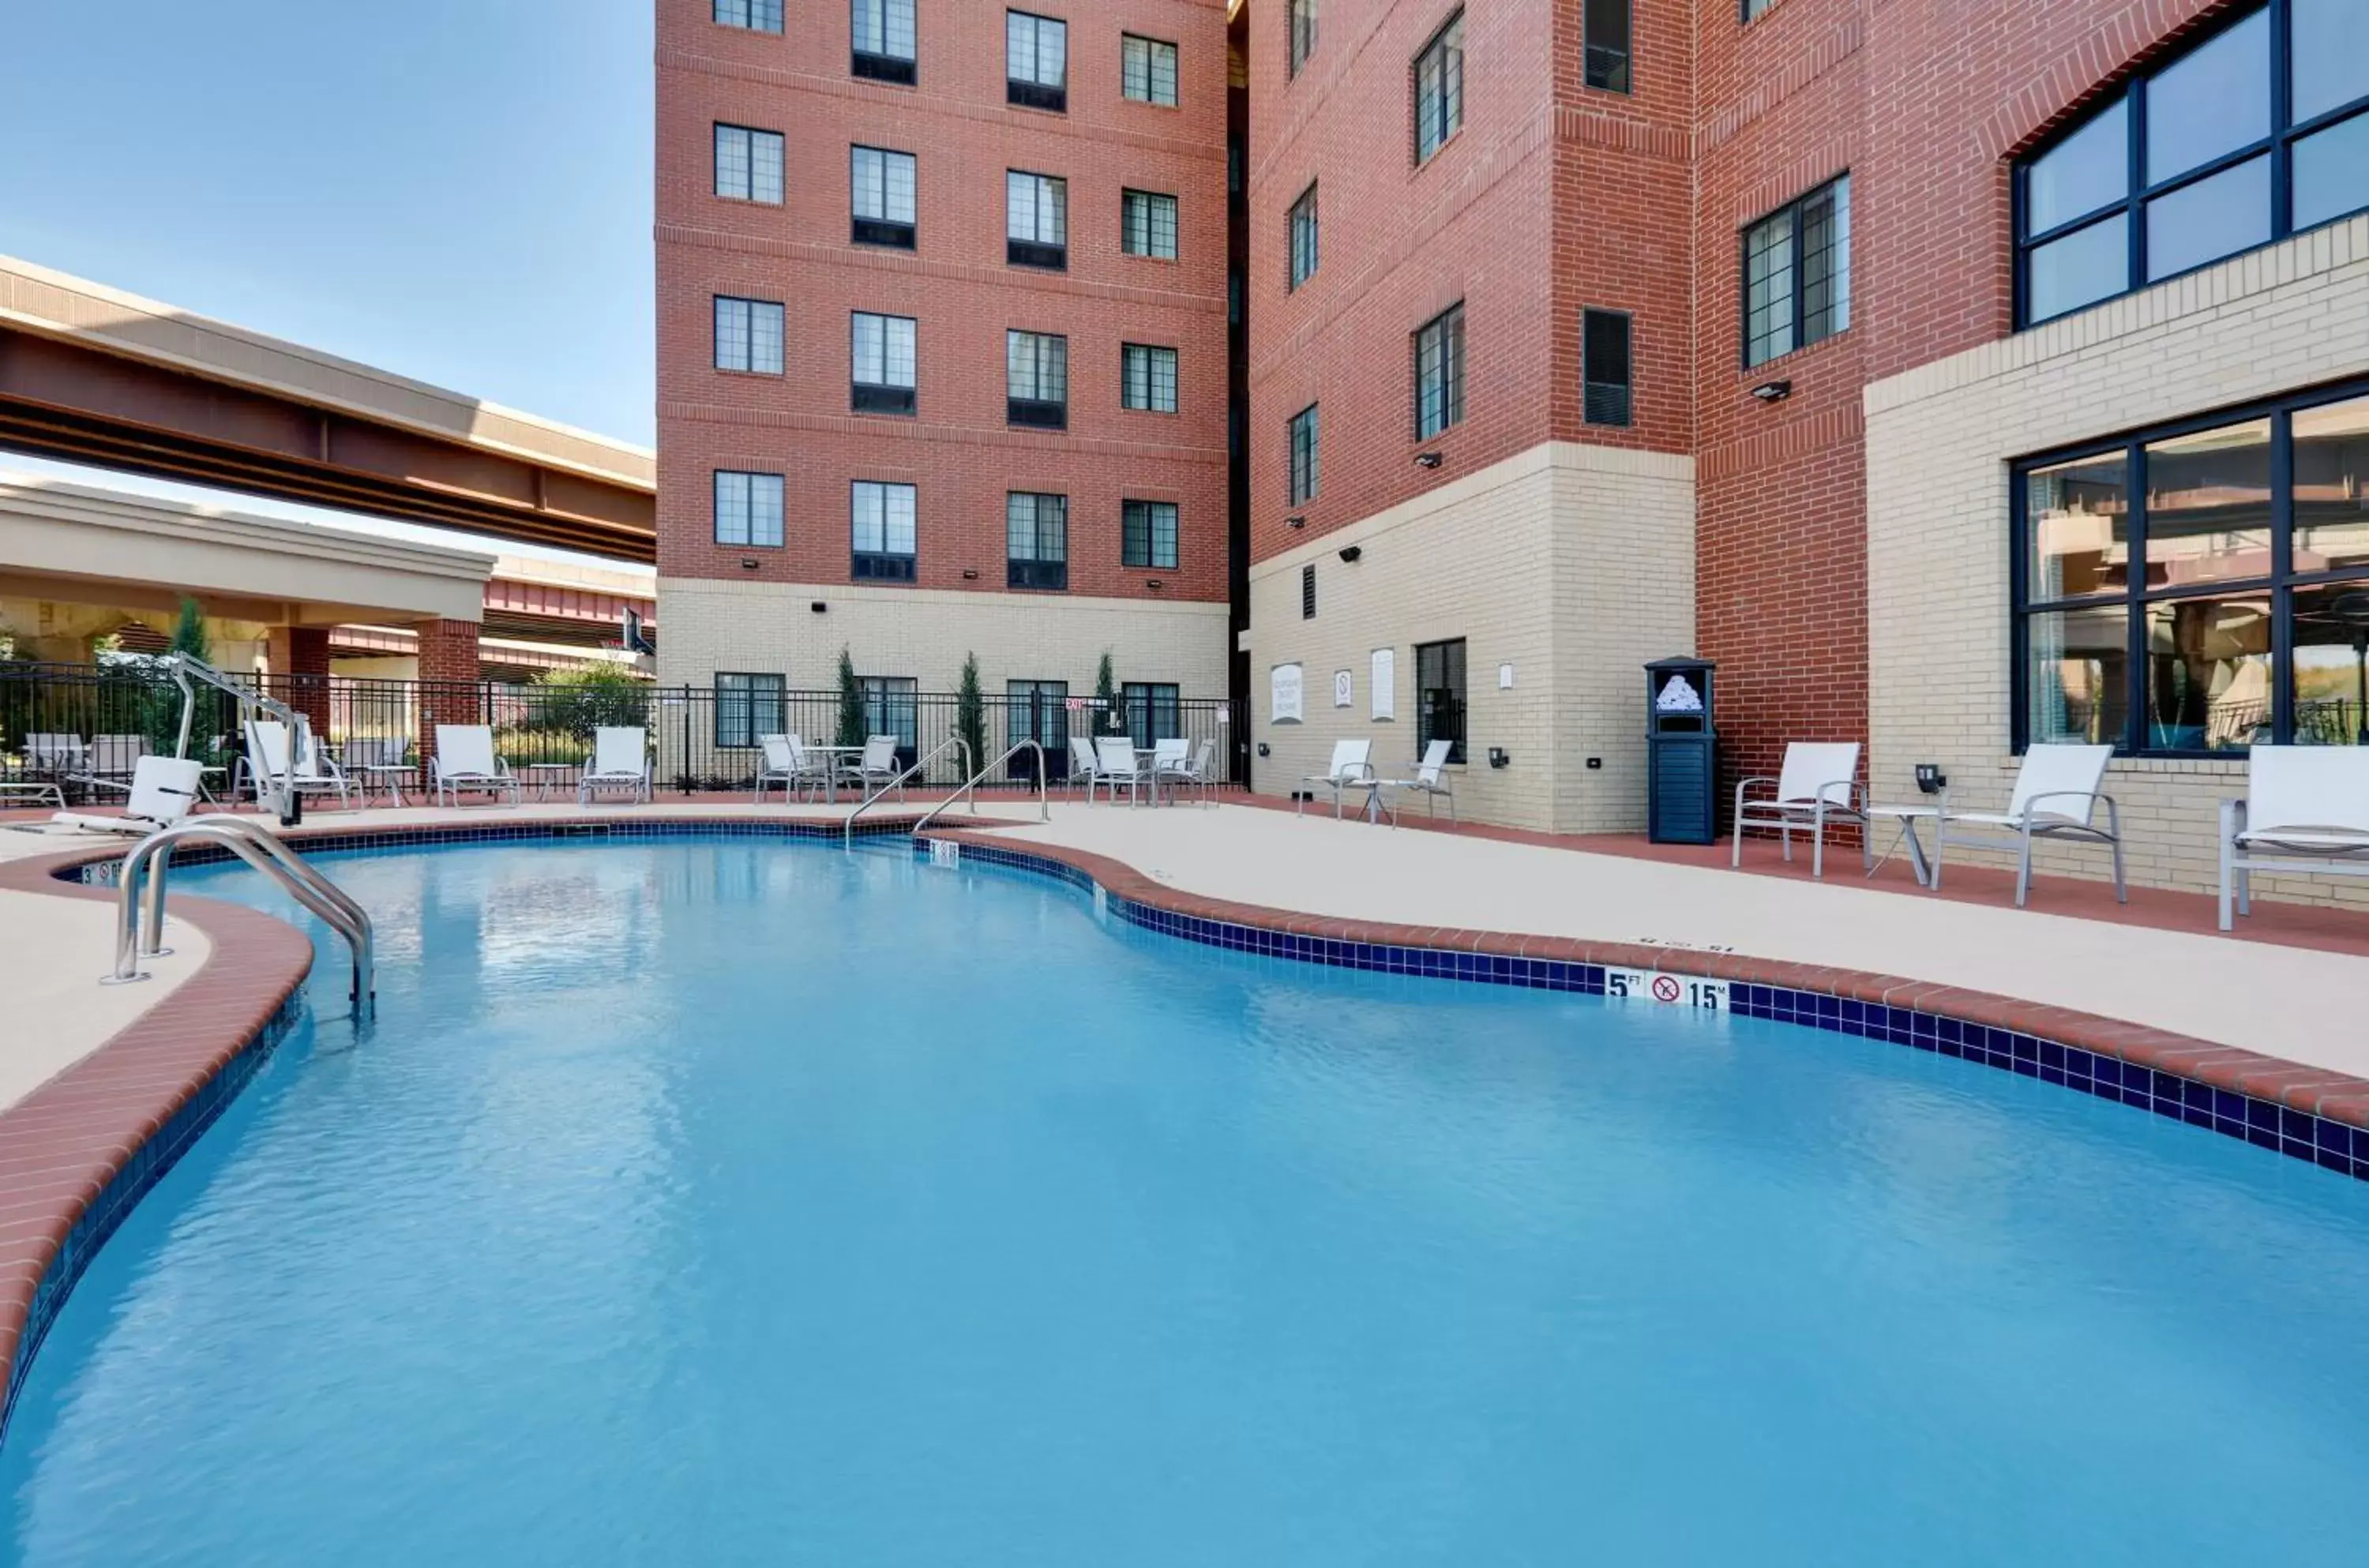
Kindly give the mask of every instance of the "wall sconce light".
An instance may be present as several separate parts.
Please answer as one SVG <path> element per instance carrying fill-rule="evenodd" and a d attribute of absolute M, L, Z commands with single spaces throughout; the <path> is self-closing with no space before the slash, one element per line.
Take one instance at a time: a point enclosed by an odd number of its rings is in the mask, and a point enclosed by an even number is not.
<path fill-rule="evenodd" d="M 826 613 L 828 607 L 826 601 L 810 601 L 810 612 L 818 614 Z"/>
<path fill-rule="evenodd" d="M 1307 521 L 1304 515 L 1296 515 L 1287 519 L 1287 527 L 1297 531 L 1305 528 Z"/>
<path fill-rule="evenodd" d="M 1489 766 L 1493 769 L 1505 769 L 1510 764 L 1510 754 L 1502 748 L 1491 747 L 1487 753 Z"/>
<path fill-rule="evenodd" d="M 1773 403 L 1783 400 L 1790 396 L 1791 386 L 1791 379 L 1780 379 L 1758 384 L 1751 389 L 1751 395 L 1763 403 Z"/>
<path fill-rule="evenodd" d="M 1426 469 L 1438 469 L 1442 464 L 1444 460 L 1441 453 L 1434 451 L 1419 452 L 1415 455 L 1414 462 L 1420 467 Z"/>
<path fill-rule="evenodd" d="M 1930 795 L 1939 794 L 1947 788 L 1948 780 L 1939 764 L 1928 763 L 1917 763 L 1915 768 L 1916 784 L 1920 793 Z"/>
<path fill-rule="evenodd" d="M 962 572 L 962 580 L 977 580 L 979 575 L 977 569 L 967 569 Z"/>
<path fill-rule="evenodd" d="M 1344 547 L 1338 552 L 1339 557 L 1344 563 L 1354 564 L 1362 558 L 1362 546 L 1353 544 Z"/>
<path fill-rule="evenodd" d="M 1147 578 L 1146 583 L 1147 589 L 1156 590 L 1163 589 L 1165 580 L 1158 578 Z"/>
<path fill-rule="evenodd" d="M 757 570 L 760 563 L 754 558 L 742 558 L 739 563 L 742 569 L 747 570 Z"/>
<path fill-rule="evenodd" d="M 1271 754 L 1271 750 L 1268 743 L 1263 741 L 1256 744 L 1256 755 L 1261 758 L 1268 758 Z"/>

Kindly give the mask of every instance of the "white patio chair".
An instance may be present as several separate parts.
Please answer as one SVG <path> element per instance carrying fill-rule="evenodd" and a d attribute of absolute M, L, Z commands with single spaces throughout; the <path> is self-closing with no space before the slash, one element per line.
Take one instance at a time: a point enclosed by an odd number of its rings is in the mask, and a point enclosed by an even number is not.
<path fill-rule="evenodd" d="M 1191 744 L 1185 738 L 1155 738 L 1150 764 L 1153 804 L 1158 805 L 1160 785 L 1163 783 L 1171 784 L 1171 798 L 1173 799 L 1173 784 L 1182 782 L 1190 761 Z"/>
<path fill-rule="evenodd" d="M 235 768 L 231 798 L 235 802 L 242 787 L 252 787 L 258 804 L 284 784 L 298 795 L 335 793 L 341 807 L 349 805 L 349 788 L 343 770 L 323 754 L 314 739 L 308 722 L 300 715 L 294 740 L 295 751 L 292 769 L 290 753 L 291 738 L 288 726 L 275 720 L 248 720 L 243 726 L 246 750 Z"/>
<path fill-rule="evenodd" d="M 28 733 L 24 740 L 25 772 L 29 774 L 41 774 L 55 784 L 86 773 L 85 763 L 87 749 L 78 733 Z"/>
<path fill-rule="evenodd" d="M 1137 754 L 1131 737 L 1121 735 L 1096 738 L 1095 748 L 1097 762 L 1096 774 L 1110 792 L 1110 797 L 1115 803 L 1116 788 L 1123 784 L 1128 789 L 1131 805 L 1138 802 L 1141 787 L 1152 782 L 1152 773 Z"/>
<path fill-rule="evenodd" d="M 2233 930 L 2233 897 L 2237 912 L 2250 915 L 2250 873 L 2255 870 L 2313 875 L 2369 876 L 2369 748 L 2257 745 L 2250 749 L 2247 798 L 2225 800 L 2221 807 L 2221 869 L 2218 918 L 2221 931 Z"/>
<path fill-rule="evenodd" d="M 890 735 L 868 736 L 863 753 L 854 760 L 841 764 L 839 781 L 857 784 L 867 796 L 893 786 L 900 802 L 905 798 L 901 770 L 897 758 L 898 738 Z"/>
<path fill-rule="evenodd" d="M 151 752 L 147 738 L 138 735 L 110 734 L 94 736 L 83 754 L 81 775 L 82 782 L 110 788 L 128 791 L 139 760 Z"/>
<path fill-rule="evenodd" d="M 189 815 L 198 797 L 203 764 L 194 760 L 143 756 L 134 763 L 126 807 L 120 816 L 99 816 L 60 811 L 51 820 L 81 831 L 144 835 L 179 822 Z"/>
<path fill-rule="evenodd" d="M 754 802 L 761 805 L 769 785 L 778 784 L 783 789 L 785 805 L 798 778 L 800 756 L 798 738 L 791 735 L 771 734 L 758 737 L 762 758 L 756 774 Z"/>
<path fill-rule="evenodd" d="M 1411 778 L 1378 782 L 1374 786 L 1374 805 L 1389 812 L 1393 828 L 1397 825 L 1398 808 L 1393 793 L 1421 793 L 1425 798 L 1427 818 L 1436 816 L 1436 799 L 1444 797 L 1449 801 L 1451 822 L 1457 820 L 1453 788 L 1446 773 L 1454 743 L 1448 739 L 1432 739 Z"/>
<path fill-rule="evenodd" d="M 597 727 L 593 759 L 578 774 L 578 790 L 579 805 L 589 805 L 598 793 L 627 793 L 635 802 L 647 803 L 651 797 L 651 768 L 647 730 L 642 727 Z"/>
<path fill-rule="evenodd" d="M 1216 744 L 1214 740 L 1204 738 L 1191 748 L 1190 755 L 1181 757 L 1173 763 L 1164 763 L 1155 758 L 1155 772 L 1158 781 L 1169 784 L 1173 799 L 1175 789 L 1180 785 L 1196 788 L 1205 803 L 1214 778 L 1216 763 Z"/>
<path fill-rule="evenodd" d="M 1070 755 L 1069 784 L 1072 788 L 1083 787 L 1087 805 L 1092 803 L 1094 786 L 1101 780 L 1099 761 L 1093 743 L 1088 738 L 1072 734 L 1068 740 Z"/>
<path fill-rule="evenodd" d="M 2111 849 L 2117 901 L 2128 902 L 2117 804 L 2100 789 L 2112 749 L 2109 746 L 2048 743 L 2031 745 L 2024 756 L 2007 811 L 1970 812 L 1951 808 L 1946 790 L 1940 796 L 1936 821 L 1936 847 L 1931 864 L 1933 890 L 1940 886 L 1946 847 L 2020 848 L 2016 904 L 2026 906 L 2031 876 L 2031 846 L 2035 838 L 2104 843 Z M 2095 821 L 2101 807 L 2107 822 L 2101 829 Z"/>
<path fill-rule="evenodd" d="M 520 803 L 520 785 L 507 763 L 495 753 L 491 727 L 483 725 L 440 725 L 436 726 L 436 752 L 431 764 L 431 782 L 437 804 L 457 806 L 460 794 L 471 791 L 494 795 L 507 795 L 513 805 Z"/>
<path fill-rule="evenodd" d="M 1871 834 L 1869 830 L 1866 790 L 1857 780 L 1860 746 L 1857 743 L 1811 743 L 1789 742 L 1779 776 L 1745 778 L 1735 787 L 1731 865 L 1739 868 L 1743 837 L 1748 830 L 1775 830 L 1780 836 L 1785 861 L 1792 860 L 1792 834 L 1805 830 L 1813 839 L 1814 876 L 1823 877 L 1824 833 L 1830 823 L 1855 825 L 1860 829 L 1863 865 L 1872 869 Z M 1762 798 L 1746 798 L 1756 788 L 1771 792 Z"/>
<path fill-rule="evenodd" d="M 1370 788 L 1377 776 L 1370 761 L 1370 739 L 1345 739 L 1336 742 L 1325 774 L 1303 776 L 1295 813 L 1303 814 L 1306 801 L 1314 790 L 1309 786 L 1323 785 L 1331 791 L 1337 820 L 1342 815 L 1341 805 L 1344 791 L 1352 787 L 1366 787 Z"/>

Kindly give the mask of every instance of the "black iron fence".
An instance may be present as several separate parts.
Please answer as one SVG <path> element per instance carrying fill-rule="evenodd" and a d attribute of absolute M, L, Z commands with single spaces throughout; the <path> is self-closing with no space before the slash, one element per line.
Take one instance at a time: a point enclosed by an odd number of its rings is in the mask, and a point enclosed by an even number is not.
<path fill-rule="evenodd" d="M 516 769 L 566 769 L 587 761 L 599 726 L 639 726 L 648 732 L 658 787 L 682 792 L 752 788 L 767 734 L 795 734 L 811 745 L 861 746 L 872 736 L 894 736 L 900 761 L 908 767 L 959 736 L 981 766 L 1024 738 L 1039 742 L 1054 783 L 1068 778 L 1070 738 L 1126 733 L 1142 747 L 1168 738 L 1211 743 L 1219 777 L 1240 780 L 1246 767 L 1243 716 L 1228 699 L 1185 698 L 1164 687 L 1133 690 L 1104 710 L 1091 699 L 985 693 L 968 710 L 958 693 L 922 692 L 879 681 L 857 692 L 585 683 L 442 682 L 311 676 L 248 677 L 238 682 L 303 714 L 347 766 L 423 768 L 436 725 L 483 725 L 492 727 L 497 753 Z M 0 778 L 67 777 L 78 773 L 128 771 L 130 755 L 173 752 L 178 741 L 184 698 L 160 662 L 132 659 L 98 666 L 0 662 Z M 199 686 L 188 754 L 227 772 L 239 753 L 238 701 L 228 693 Z M 959 756 L 949 747 L 916 783 L 944 786 L 963 781 Z M 1025 754 L 999 768 L 996 784 L 1033 784 L 1034 760 Z"/>

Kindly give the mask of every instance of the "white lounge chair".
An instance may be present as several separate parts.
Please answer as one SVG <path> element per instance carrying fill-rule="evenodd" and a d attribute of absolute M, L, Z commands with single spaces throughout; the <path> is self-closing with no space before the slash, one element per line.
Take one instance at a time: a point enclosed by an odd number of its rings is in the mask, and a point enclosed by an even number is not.
<path fill-rule="evenodd" d="M 60 811 L 51 820 L 81 831 L 144 834 L 178 823 L 189 815 L 198 798 L 203 765 L 196 761 L 151 756 L 141 757 L 134 764 L 126 807 L 120 816 L 100 816 Z"/>
<path fill-rule="evenodd" d="M 1778 777 L 1749 777 L 1737 783 L 1734 799 L 1732 867 L 1740 866 L 1742 841 L 1746 830 L 1775 830 L 1780 836 L 1785 861 L 1792 860 L 1792 834 L 1806 831 L 1813 839 L 1814 876 L 1823 877 L 1824 834 L 1828 824 L 1854 825 L 1860 829 L 1863 864 L 1871 870 L 1873 863 L 1865 787 L 1857 782 L 1860 746 L 1857 743 L 1789 743 Z M 1770 792 L 1763 798 L 1746 798 L 1757 788 Z"/>
<path fill-rule="evenodd" d="M 754 800 L 761 805 L 770 785 L 781 785 L 786 805 L 794 788 L 803 800 L 807 785 L 821 783 L 824 775 L 816 770 L 819 761 L 805 750 L 801 738 L 792 733 L 760 736 L 762 759 L 756 779 Z"/>
<path fill-rule="evenodd" d="M 467 791 L 494 795 L 507 795 L 513 806 L 520 801 L 519 782 L 495 750 L 490 726 L 440 725 L 436 726 L 436 753 L 430 765 L 433 792 L 438 805 L 457 805 L 459 795 Z"/>
<path fill-rule="evenodd" d="M 258 804 L 284 785 L 292 788 L 297 795 L 335 793 L 341 807 L 349 805 L 349 786 L 342 770 L 321 751 L 307 721 L 299 715 L 292 769 L 290 755 L 291 737 L 288 726 L 275 720 L 247 720 L 244 726 L 246 749 L 234 774 L 232 798 L 235 802 L 242 785 L 253 788 Z"/>
<path fill-rule="evenodd" d="M 2117 900 L 2128 902 L 2117 803 L 2100 788 L 2112 749 L 2107 745 L 2050 744 L 2031 745 L 2024 758 L 2006 812 L 1970 812 L 1952 809 L 1945 790 L 1938 807 L 1935 852 L 1931 863 L 1931 887 L 1940 888 L 1946 847 L 2003 848 L 2020 845 L 2016 905 L 2026 906 L 2031 876 L 2031 848 L 2034 839 L 2061 839 L 2105 844 L 2111 849 Z M 2107 820 L 2102 828 L 2096 823 L 2100 807 Z"/>
<path fill-rule="evenodd" d="M 150 754 L 150 747 L 145 736 L 112 734 L 93 737 L 83 755 L 80 781 L 106 788 L 128 791 L 139 760 Z"/>
<path fill-rule="evenodd" d="M 1123 784 L 1128 789 L 1131 804 L 1138 803 L 1141 787 L 1152 783 L 1152 772 L 1139 756 L 1131 737 L 1121 735 L 1096 738 L 1095 748 L 1097 761 L 1096 776 L 1108 788 L 1110 797 L 1115 803 L 1116 789 Z"/>
<path fill-rule="evenodd" d="M 1409 778 L 1368 781 L 1364 784 L 1370 795 L 1368 812 L 1388 811 L 1393 828 L 1398 825 L 1398 803 L 1394 796 L 1401 793 L 1419 793 L 1425 796 L 1427 817 L 1436 816 L 1435 799 L 1443 797 L 1449 800 L 1451 821 L 1457 819 L 1453 791 L 1446 772 L 1454 743 L 1448 739 L 1434 739 L 1427 744 L 1425 754 Z"/>
<path fill-rule="evenodd" d="M 841 765 L 839 781 L 857 784 L 867 796 L 893 786 L 900 802 L 905 798 L 900 768 L 897 758 L 898 738 L 888 735 L 869 736 L 860 757 Z"/>
<path fill-rule="evenodd" d="M 1100 778 L 1100 765 L 1092 739 L 1081 735 L 1071 735 L 1068 740 L 1070 761 L 1068 784 L 1074 788 L 1083 788 L 1088 805 L 1092 803 L 1093 788 Z"/>
<path fill-rule="evenodd" d="M 1216 741 L 1205 738 L 1191 748 L 1189 755 L 1182 756 L 1173 763 L 1155 759 L 1156 781 L 1169 784 L 1173 799 L 1175 789 L 1180 785 L 1197 788 L 1204 801 L 1214 780 L 1216 766 Z"/>
<path fill-rule="evenodd" d="M 1305 802 L 1313 793 L 1311 786 L 1322 785 L 1331 789 L 1336 819 L 1342 816 L 1341 804 L 1344 791 L 1352 787 L 1367 787 L 1369 792 L 1369 810 L 1371 787 L 1379 781 L 1370 761 L 1370 739 L 1345 739 L 1335 742 L 1328 770 L 1322 775 L 1303 775 L 1296 813 L 1304 814 Z"/>
<path fill-rule="evenodd" d="M 2250 916 L 2250 873 L 2255 870 L 2315 875 L 2369 876 L 2369 748 L 2257 745 L 2250 749 L 2247 797 L 2222 802 L 2219 930 L 2233 930 L 2233 910 Z"/>
<path fill-rule="evenodd" d="M 55 784 L 84 774 L 87 747 L 77 733 L 27 733 L 24 741 L 24 772 L 29 775 L 40 775 Z"/>
<path fill-rule="evenodd" d="M 579 772 L 578 788 L 579 805 L 589 805 L 598 793 L 627 793 L 636 802 L 647 803 L 651 799 L 651 768 L 647 730 L 641 727 L 597 727 L 593 759 Z"/>
<path fill-rule="evenodd" d="M 1158 804 L 1160 784 L 1181 782 L 1190 761 L 1191 742 L 1182 738 L 1155 738 L 1150 761 L 1154 805 Z"/>

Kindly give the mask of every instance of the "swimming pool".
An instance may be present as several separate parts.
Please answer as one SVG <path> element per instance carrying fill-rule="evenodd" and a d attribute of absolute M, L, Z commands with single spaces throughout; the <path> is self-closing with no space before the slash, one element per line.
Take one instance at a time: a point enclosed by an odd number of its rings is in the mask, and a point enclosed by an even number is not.
<path fill-rule="evenodd" d="M 1303 966 L 1187 944 L 1103 921 L 1077 890 L 1014 874 L 759 839 L 400 850 L 326 862 L 380 921 L 380 1024 L 362 1039 L 340 1018 L 336 956 L 315 971 L 325 1017 L 302 1028 L 105 1247 L 48 1336 L 0 1451 L 1 1560 L 29 1564 L 809 1563 L 820 1564 L 2175 1563 L 2344 1561 L 2369 1529 L 2369 1377 L 2359 1352 L 2369 1285 L 2369 1186 L 2177 1123 L 1929 1053 L 1751 1019 Z M 280 908 L 249 873 L 193 867 L 176 884 Z"/>

